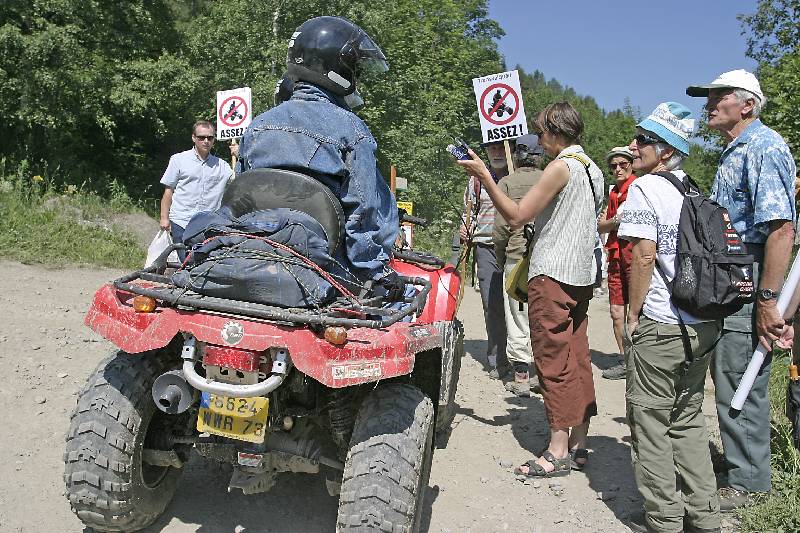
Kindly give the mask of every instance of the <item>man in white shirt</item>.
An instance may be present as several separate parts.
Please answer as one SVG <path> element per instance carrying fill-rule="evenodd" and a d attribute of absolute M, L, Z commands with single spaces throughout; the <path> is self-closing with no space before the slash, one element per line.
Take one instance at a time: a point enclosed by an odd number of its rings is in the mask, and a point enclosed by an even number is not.
<path fill-rule="evenodd" d="M 194 145 L 191 149 L 172 155 L 160 183 L 166 186 L 161 200 L 160 219 L 160 228 L 171 232 L 174 243 L 182 242 L 184 229 L 191 218 L 199 212 L 216 210 L 220 205 L 225 188 L 233 172 L 231 166 L 225 161 L 209 153 L 215 142 L 215 128 L 209 121 L 197 121 L 193 127 L 192 138 Z M 186 254 L 182 250 L 179 254 L 181 261 L 185 259 Z"/>

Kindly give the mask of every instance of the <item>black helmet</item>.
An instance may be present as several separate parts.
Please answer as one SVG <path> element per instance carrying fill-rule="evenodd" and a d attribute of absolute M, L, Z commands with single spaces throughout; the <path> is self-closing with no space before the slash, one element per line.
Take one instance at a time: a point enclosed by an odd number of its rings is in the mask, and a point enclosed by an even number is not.
<path fill-rule="evenodd" d="M 325 16 L 311 19 L 299 26 L 289 42 L 287 61 L 287 72 L 295 81 L 306 81 L 330 91 L 339 96 L 344 96 L 355 92 L 357 78 L 364 74 L 383 72 L 389 69 L 385 56 L 367 33 L 358 26 L 345 18 Z"/>

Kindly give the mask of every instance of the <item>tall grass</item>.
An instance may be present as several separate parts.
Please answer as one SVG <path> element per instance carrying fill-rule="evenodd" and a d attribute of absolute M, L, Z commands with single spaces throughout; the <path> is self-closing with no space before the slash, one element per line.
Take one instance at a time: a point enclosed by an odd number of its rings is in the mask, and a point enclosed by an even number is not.
<path fill-rule="evenodd" d="M 6 171 L 4 162 L 0 161 L 0 258 L 28 263 L 36 263 L 52 266 L 62 266 L 68 264 L 84 264 L 126 269 L 136 268 L 143 263 L 144 255 L 131 234 L 114 224 L 114 215 L 132 211 L 136 207 L 121 185 L 114 180 L 102 194 L 81 185 L 58 183 L 50 176 L 30 175 L 24 162 L 12 172 Z"/>
<path fill-rule="evenodd" d="M 744 508 L 738 514 L 741 530 L 751 532 L 773 532 L 784 533 L 800 531 L 800 454 L 793 444 L 791 434 L 791 424 L 785 415 L 786 403 L 786 393 L 789 380 L 788 375 L 788 368 L 790 361 L 789 353 L 776 350 L 773 359 L 769 387 L 769 394 L 771 403 L 772 491 L 752 506 Z"/>

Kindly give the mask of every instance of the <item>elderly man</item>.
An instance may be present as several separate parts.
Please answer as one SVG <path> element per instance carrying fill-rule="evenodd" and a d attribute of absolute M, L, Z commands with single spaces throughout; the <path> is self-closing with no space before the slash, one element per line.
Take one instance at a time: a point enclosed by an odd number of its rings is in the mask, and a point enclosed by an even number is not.
<path fill-rule="evenodd" d="M 610 312 L 614 334 L 619 350 L 620 364 L 603 371 L 602 376 L 607 379 L 621 379 L 625 377 L 625 365 L 623 357 L 623 337 L 625 312 L 628 301 L 628 288 L 630 273 L 631 244 L 618 238 L 617 231 L 620 224 L 620 210 L 627 197 L 629 187 L 636 177 L 632 168 L 634 156 L 629 147 L 619 146 L 611 149 L 606 156 L 608 167 L 615 180 L 610 192 L 605 216 L 598 218 L 598 232 L 608 234 L 605 245 L 608 259 L 608 284 Z"/>
<path fill-rule="evenodd" d="M 631 450 L 636 484 L 644 500 L 645 524 L 630 524 L 632 530 L 663 533 L 720 531 L 719 504 L 702 408 L 705 381 L 713 348 L 721 329 L 720 321 L 703 321 L 676 307 L 671 301 L 671 289 L 676 270 L 677 230 L 683 204 L 683 194 L 667 176 L 686 182 L 686 175 L 679 167 L 688 153 L 694 121 L 688 108 L 674 101 L 661 104 L 637 126 L 637 134 L 629 146 L 633 154 L 633 168 L 643 175 L 632 183 L 622 213 L 618 235 L 633 243 L 629 290 L 630 300 L 626 337 L 626 412 L 631 434 Z M 676 473 L 681 482 L 676 489 Z"/>
<path fill-rule="evenodd" d="M 755 258 L 753 277 L 757 282 L 757 299 L 754 305 L 747 305 L 738 313 L 725 319 L 722 336 L 715 350 L 712 376 L 715 383 L 718 416 L 727 469 L 728 485 L 720 490 L 721 510 L 729 511 L 747 504 L 751 493 L 762 493 L 771 490 L 770 461 L 770 409 L 767 391 L 771 359 L 768 355 L 741 412 L 730 411 L 730 402 L 758 342 L 770 349 L 773 341 L 787 334 L 788 329 L 776 307 L 776 298 L 788 266 L 793 240 L 796 212 L 793 195 L 796 172 L 795 164 L 787 144 L 779 134 L 762 123 L 758 118 L 766 99 L 755 76 L 743 69 L 722 74 L 710 84 L 686 88 L 689 96 L 707 97 L 708 126 L 722 133 L 728 143 L 722 154 L 710 197 L 728 210 L 732 223 Z"/>
<path fill-rule="evenodd" d="M 184 230 L 190 219 L 199 212 L 216 210 L 219 206 L 227 183 L 232 174 L 232 168 L 227 162 L 209 153 L 215 142 L 215 128 L 209 121 L 199 121 L 194 124 L 192 132 L 193 148 L 173 155 L 160 181 L 165 187 L 161 202 L 160 213 L 160 228 L 171 232 L 174 243 L 182 242 Z M 182 251 L 178 253 L 181 260 L 185 260 L 186 252 Z"/>
<path fill-rule="evenodd" d="M 537 392 L 541 390 L 536 376 L 530 377 L 530 365 L 532 361 L 532 352 L 527 305 L 513 300 L 503 290 L 503 296 L 507 337 L 506 350 L 507 358 L 513 366 L 515 378 L 504 387 L 518 396 L 529 397 L 531 389 Z M 498 182 L 498 186 L 508 197 L 517 202 L 537 183 L 541 176 L 544 152 L 537 135 L 529 134 L 517 138 L 514 156 L 517 167 L 516 171 L 504 177 Z M 493 234 L 493 239 L 498 267 L 503 272 L 504 286 L 505 281 L 524 254 L 527 242 L 522 228 L 512 230 L 500 213 L 496 213 Z"/>
<path fill-rule="evenodd" d="M 469 231 L 462 223 L 459 233 L 462 243 L 471 242 L 474 248 L 478 279 L 487 333 L 487 358 L 491 377 L 499 379 L 507 374 L 510 366 L 506 354 L 506 331 L 503 294 L 503 273 L 497 262 L 493 240 L 493 231 L 496 211 L 488 194 L 477 178 L 470 176 L 464 196 L 465 209 L 471 202 L 473 209 Z M 489 160 L 490 171 L 495 182 L 508 175 L 508 165 L 503 141 L 484 144 Z"/>

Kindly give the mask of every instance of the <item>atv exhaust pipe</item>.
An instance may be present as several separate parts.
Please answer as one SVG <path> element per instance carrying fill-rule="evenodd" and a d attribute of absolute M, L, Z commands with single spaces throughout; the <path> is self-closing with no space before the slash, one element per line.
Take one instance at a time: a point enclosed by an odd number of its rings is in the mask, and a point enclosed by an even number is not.
<path fill-rule="evenodd" d="M 289 370 L 290 362 L 288 352 L 284 349 L 278 349 L 273 360 L 270 375 L 266 380 L 253 384 L 238 385 L 213 381 L 199 375 L 195 369 L 196 355 L 196 340 L 192 335 L 188 335 L 184 343 L 181 355 L 183 360 L 182 375 L 192 388 L 212 394 L 236 398 L 247 398 L 267 395 L 279 387 L 283 382 Z"/>
<path fill-rule="evenodd" d="M 194 402 L 195 396 L 195 392 L 184 377 L 182 370 L 174 370 L 163 374 L 156 379 L 152 387 L 152 397 L 158 409 L 168 414 L 180 414 L 186 411 Z"/>

